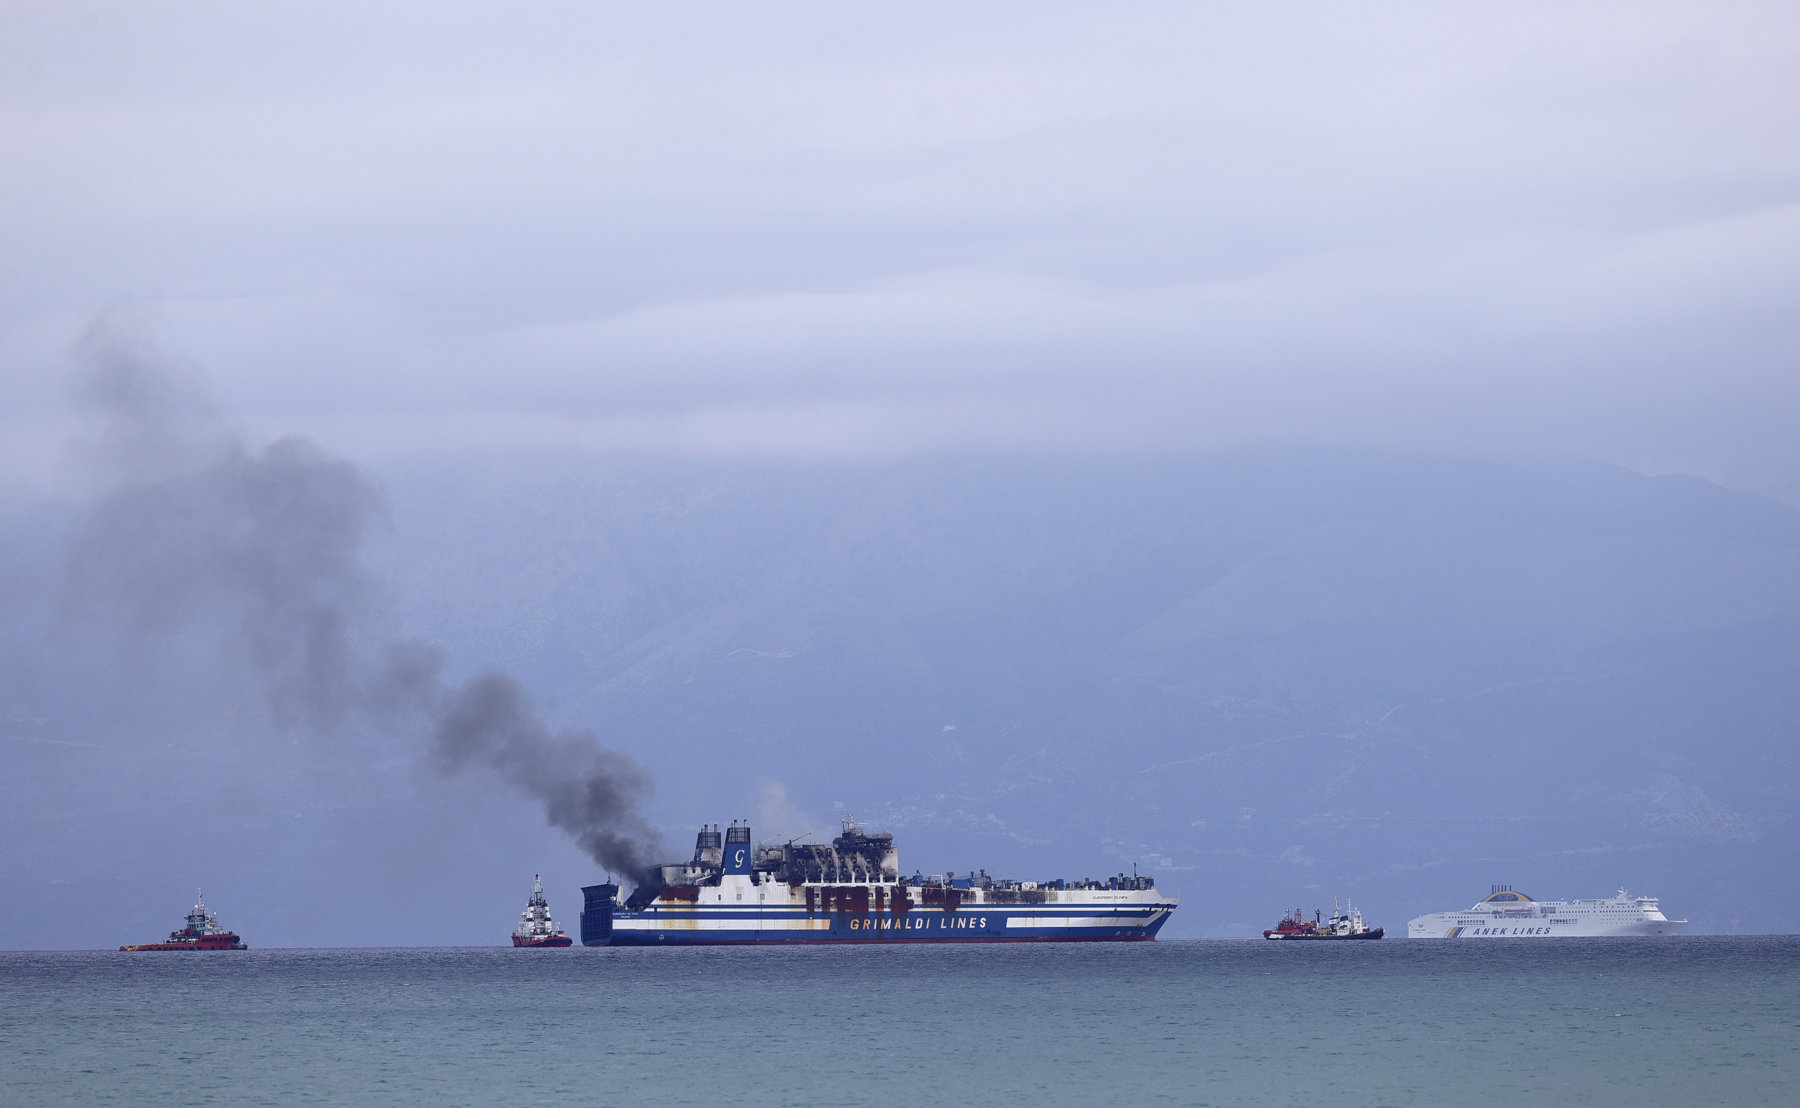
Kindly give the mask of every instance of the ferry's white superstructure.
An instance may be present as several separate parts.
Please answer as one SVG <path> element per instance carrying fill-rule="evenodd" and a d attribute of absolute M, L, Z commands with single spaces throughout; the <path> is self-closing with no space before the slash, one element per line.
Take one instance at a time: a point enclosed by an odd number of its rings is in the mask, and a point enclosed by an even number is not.
<path fill-rule="evenodd" d="M 1508 886 L 1494 886 L 1491 894 L 1467 910 L 1425 915 L 1409 921 L 1408 938 L 1487 938 L 1630 937 L 1678 934 L 1688 921 L 1668 919 L 1661 911 L 1657 897 L 1630 897 L 1623 888 L 1613 897 L 1567 901 L 1536 901 Z"/>

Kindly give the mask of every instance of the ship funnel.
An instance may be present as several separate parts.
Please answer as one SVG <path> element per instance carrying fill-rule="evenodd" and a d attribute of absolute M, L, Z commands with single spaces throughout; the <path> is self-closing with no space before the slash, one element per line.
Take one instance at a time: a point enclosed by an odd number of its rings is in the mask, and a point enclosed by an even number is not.
<path fill-rule="evenodd" d="M 750 828 L 747 822 L 734 821 L 724 832 L 723 852 L 724 875 L 748 875 L 751 871 L 751 851 Z"/>
<path fill-rule="evenodd" d="M 693 863 L 714 866 L 721 864 L 722 856 L 722 843 L 721 834 L 716 825 L 709 827 L 703 824 L 697 836 Z"/>

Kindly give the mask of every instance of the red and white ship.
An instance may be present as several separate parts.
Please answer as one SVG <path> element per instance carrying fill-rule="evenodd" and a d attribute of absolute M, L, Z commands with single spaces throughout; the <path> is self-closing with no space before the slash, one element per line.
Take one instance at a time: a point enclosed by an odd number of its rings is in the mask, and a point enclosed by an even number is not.
<path fill-rule="evenodd" d="M 214 914 L 206 909 L 203 893 L 199 893 L 197 902 L 185 919 L 185 928 L 171 932 L 167 940 L 153 943 L 124 945 L 119 948 L 121 952 L 195 950 L 247 950 L 247 946 L 237 934 L 220 926 Z"/>
<path fill-rule="evenodd" d="M 1371 928 L 1365 923 L 1359 910 L 1348 904 L 1342 911 L 1336 910 L 1334 903 L 1334 916 L 1327 920 L 1321 920 L 1321 913 L 1316 910 L 1313 920 L 1305 919 L 1301 910 L 1297 908 L 1274 928 L 1262 932 L 1266 940 L 1295 940 L 1382 939 L 1384 928 Z"/>
<path fill-rule="evenodd" d="M 522 915 L 520 926 L 511 934 L 514 947 L 569 947 L 573 942 L 551 918 L 542 889 L 540 876 L 534 874 L 534 890 Z"/>

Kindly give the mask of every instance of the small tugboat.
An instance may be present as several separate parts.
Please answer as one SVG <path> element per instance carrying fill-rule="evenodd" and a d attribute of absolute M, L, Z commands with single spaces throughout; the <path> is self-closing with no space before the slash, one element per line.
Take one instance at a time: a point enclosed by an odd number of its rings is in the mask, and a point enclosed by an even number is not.
<path fill-rule="evenodd" d="M 167 940 L 153 943 L 124 945 L 119 948 L 123 952 L 192 950 L 248 950 L 247 946 L 237 934 L 221 927 L 214 914 L 207 910 L 202 893 L 198 894 L 196 904 L 185 918 L 185 927 L 170 933 Z"/>
<path fill-rule="evenodd" d="M 1321 913 L 1316 910 L 1312 921 L 1304 919 L 1302 911 L 1297 908 L 1274 928 L 1263 932 L 1265 939 L 1274 940 L 1303 939 L 1312 940 L 1359 939 L 1382 939 L 1384 928 L 1371 928 L 1366 925 L 1359 910 L 1347 903 L 1343 911 L 1338 911 L 1334 900 L 1334 915 L 1328 919 L 1321 920 Z"/>
<path fill-rule="evenodd" d="M 572 941 L 551 919 L 541 884 L 541 877 L 534 874 L 534 890 L 522 915 L 520 926 L 511 934 L 514 947 L 567 947 L 572 945 Z"/>

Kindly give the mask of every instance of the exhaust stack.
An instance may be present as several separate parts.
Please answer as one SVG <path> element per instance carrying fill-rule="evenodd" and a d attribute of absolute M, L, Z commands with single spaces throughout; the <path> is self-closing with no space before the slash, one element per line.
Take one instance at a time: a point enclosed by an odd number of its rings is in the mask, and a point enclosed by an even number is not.
<path fill-rule="evenodd" d="M 723 875 L 748 875 L 751 871 L 751 849 L 750 828 L 747 822 L 734 821 L 726 830 L 723 843 L 724 855 Z"/>

